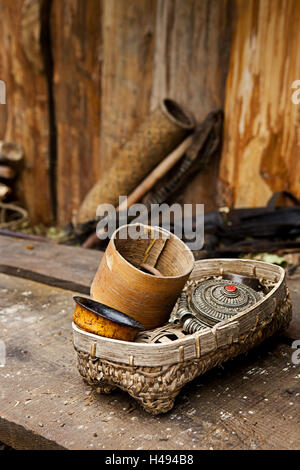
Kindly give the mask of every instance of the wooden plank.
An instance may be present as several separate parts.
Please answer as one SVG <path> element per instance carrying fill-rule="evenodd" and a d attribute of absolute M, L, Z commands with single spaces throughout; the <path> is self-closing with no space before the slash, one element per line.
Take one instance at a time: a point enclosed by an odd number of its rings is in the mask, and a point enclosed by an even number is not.
<path fill-rule="evenodd" d="M 154 80 L 152 92 L 152 107 L 156 106 L 159 100 L 167 96 L 173 98 L 193 112 L 196 118 L 200 122 L 213 110 L 224 107 L 225 85 L 227 73 L 232 22 L 233 24 L 234 2 L 230 0 L 213 1 L 209 0 L 196 1 L 192 0 L 158 0 L 155 41 L 154 72 Z M 204 203 L 206 211 L 213 210 L 216 206 L 216 185 L 218 177 L 218 159 L 214 159 L 206 170 L 195 178 L 187 187 L 180 197 L 180 201 L 187 203 Z"/>
<path fill-rule="evenodd" d="M 89 294 L 91 283 L 104 253 L 81 248 L 45 243 L 35 243 L 8 237 L 0 236 L 0 272 L 41 282 L 50 285 L 72 290 L 86 294 Z"/>
<path fill-rule="evenodd" d="M 258 2 L 254 0 L 245 1 L 239 0 L 237 4 L 237 18 L 231 53 L 226 92 L 224 144 L 220 170 L 220 178 L 223 182 L 220 193 L 223 204 L 239 207 L 264 206 L 273 192 L 285 189 L 292 192 L 295 196 L 300 197 L 299 176 L 300 172 L 299 107 L 292 102 L 292 84 L 300 75 L 300 57 L 299 53 L 300 31 L 300 4 L 298 0 L 267 0 Z"/>
<path fill-rule="evenodd" d="M 110 0 L 103 3 L 103 19 L 102 23 L 103 35 L 102 99 L 101 104 L 102 115 L 101 130 L 101 172 L 105 171 L 117 154 L 118 150 L 122 147 L 149 113 L 150 107 L 151 92 L 153 80 L 153 63 L 155 28 L 156 0 L 148 0 L 144 2 L 137 0 Z"/>
<path fill-rule="evenodd" d="M 14 141 L 22 145 L 25 151 L 25 166 L 23 170 L 18 193 L 20 200 L 26 205 L 33 223 L 50 223 L 52 219 L 52 196 L 50 188 L 49 169 L 51 162 L 51 158 L 49 154 L 50 134 L 50 115 L 48 95 L 48 71 L 44 64 L 44 54 L 41 46 L 45 38 L 41 41 L 42 26 L 41 21 L 41 10 L 44 4 L 43 0 L 17 0 L 13 2 L 5 1 L 0 1 L 0 16 L 2 20 L 0 32 L 0 78 L 6 82 L 6 105 L 0 105 L 0 140 Z"/>
<path fill-rule="evenodd" d="M 268 341 L 261 347 L 198 378 L 186 386 L 178 398 L 174 410 L 164 416 L 152 417 L 139 408 L 132 406 L 133 400 L 126 394 L 117 390 L 112 396 L 99 396 L 81 381 L 75 366 L 75 357 L 71 340 L 71 320 L 73 309 L 72 293 L 30 281 L 0 274 L 0 330 L 1 340 L 5 342 L 7 353 L 6 365 L 0 369 L 0 441 L 19 449 L 45 449 L 49 448 L 86 449 L 176 449 L 298 449 L 300 444 L 299 427 L 299 404 L 300 382 L 299 367 L 291 363 L 292 349 L 286 344 L 281 344 L 279 338 Z"/>
<path fill-rule="evenodd" d="M 64 1 L 54 0 L 52 7 L 51 25 L 53 58 L 54 64 L 54 98 L 57 133 L 57 174 L 56 178 L 57 194 L 57 210 L 58 222 L 62 224 L 69 222 L 88 191 L 99 178 L 100 160 L 101 85 L 102 49 L 102 29 L 101 25 L 102 5 L 102 0 L 68 0 Z"/>

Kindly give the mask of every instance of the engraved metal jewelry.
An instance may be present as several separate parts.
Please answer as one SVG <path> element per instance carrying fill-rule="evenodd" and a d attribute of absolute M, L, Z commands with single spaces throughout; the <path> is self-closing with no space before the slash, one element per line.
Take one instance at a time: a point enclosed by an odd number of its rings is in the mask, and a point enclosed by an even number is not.
<path fill-rule="evenodd" d="M 185 293 L 182 293 L 176 313 L 173 316 L 173 323 L 181 323 L 183 330 L 191 334 L 197 331 L 199 331 L 208 327 L 212 327 L 217 323 L 228 319 L 252 306 L 262 298 L 262 293 L 256 291 L 247 285 L 222 279 L 211 279 L 200 283 L 192 290 L 189 304 Z"/>
<path fill-rule="evenodd" d="M 206 325 L 211 326 L 221 321 L 225 320 L 250 307 L 262 298 L 261 294 L 257 292 L 248 286 L 237 282 L 230 282 L 223 280 L 208 280 L 200 284 L 192 291 L 191 296 L 190 306 L 193 311 L 199 315 L 196 316 L 202 320 Z"/>

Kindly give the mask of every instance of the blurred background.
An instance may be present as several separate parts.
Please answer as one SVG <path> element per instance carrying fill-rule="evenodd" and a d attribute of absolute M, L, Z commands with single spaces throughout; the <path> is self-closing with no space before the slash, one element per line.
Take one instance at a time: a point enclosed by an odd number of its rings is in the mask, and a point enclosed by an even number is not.
<path fill-rule="evenodd" d="M 225 117 L 222 148 L 203 171 L 194 175 L 177 198 L 179 202 L 204 203 L 207 212 L 223 206 L 231 208 L 264 206 L 275 191 L 285 190 L 300 198 L 300 104 L 294 104 L 292 98 L 294 81 L 300 78 L 300 0 L 14 0 L 0 0 L 0 79 L 6 83 L 6 105 L 0 105 L 0 141 L 19 144 L 24 149 L 24 164 L 12 179 L 0 180 L 12 190 L 11 200 L 17 200 L 28 211 L 31 225 L 65 225 L 71 221 L 88 191 L 105 172 L 124 144 L 162 98 L 170 97 L 189 109 L 200 123 L 214 109 L 223 109 Z"/>

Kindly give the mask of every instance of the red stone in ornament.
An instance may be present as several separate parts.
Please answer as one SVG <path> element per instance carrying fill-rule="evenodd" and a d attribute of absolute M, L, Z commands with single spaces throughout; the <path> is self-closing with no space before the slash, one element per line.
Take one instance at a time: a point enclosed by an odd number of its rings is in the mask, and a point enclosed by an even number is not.
<path fill-rule="evenodd" d="M 227 285 L 226 284 L 225 289 L 228 293 L 232 293 L 236 292 L 237 288 L 236 286 L 232 285 Z"/>

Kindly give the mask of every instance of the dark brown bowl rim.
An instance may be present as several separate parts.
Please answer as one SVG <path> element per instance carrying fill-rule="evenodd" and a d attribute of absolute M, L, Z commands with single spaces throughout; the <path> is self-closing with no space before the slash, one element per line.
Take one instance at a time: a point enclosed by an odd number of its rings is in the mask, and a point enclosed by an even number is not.
<path fill-rule="evenodd" d="M 103 318 L 115 323 L 135 329 L 140 331 L 145 330 L 141 323 L 129 316 L 117 310 L 106 305 L 89 298 L 78 296 L 74 296 L 73 299 L 76 304 L 89 311 Z"/>

